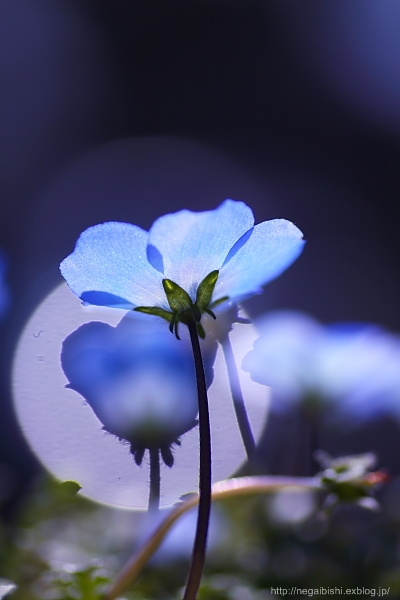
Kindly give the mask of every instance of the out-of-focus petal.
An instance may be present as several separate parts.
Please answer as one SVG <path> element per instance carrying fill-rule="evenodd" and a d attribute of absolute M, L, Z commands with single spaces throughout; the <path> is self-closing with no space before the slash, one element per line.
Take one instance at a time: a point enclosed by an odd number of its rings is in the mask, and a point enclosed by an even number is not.
<path fill-rule="evenodd" d="M 232 247 L 243 234 L 253 227 L 254 219 L 251 209 L 242 202 L 226 200 L 217 209 L 209 211 L 195 212 L 184 210 L 171 214 L 164 215 L 155 221 L 149 232 L 149 243 L 148 258 L 152 265 L 170 279 L 185 289 L 195 301 L 198 284 L 212 271 L 220 268 Z"/>
<path fill-rule="evenodd" d="M 313 389 L 315 376 L 314 355 L 313 349 L 322 335 L 323 329 L 316 321 L 304 314 L 296 311 L 277 311 L 269 314 L 260 319 L 256 324 L 261 336 L 255 341 L 253 349 L 244 358 L 242 364 L 243 370 L 249 373 L 253 381 L 273 388 L 275 395 L 280 400 L 274 404 L 275 410 L 284 409 L 288 403 L 295 403 L 304 395 L 304 390 Z"/>
<path fill-rule="evenodd" d="M 261 335 L 250 352 L 245 357 L 242 364 L 244 370 L 250 373 L 252 380 L 272 387 L 272 399 L 271 410 L 286 411 L 290 405 L 312 406 L 324 411 L 324 417 L 349 426 L 383 415 L 400 418 L 400 338 L 375 325 L 347 323 L 322 326 L 308 316 L 289 311 L 279 311 L 267 315 L 257 322 Z"/>
<path fill-rule="evenodd" d="M 250 237 L 238 251 L 222 266 L 213 296 L 213 300 L 228 296 L 235 300 L 240 300 L 250 295 L 261 291 L 262 286 L 279 275 L 292 264 L 301 253 L 305 244 L 302 233 L 292 222 L 282 219 L 278 219 L 264 222 L 255 226 Z"/>
<path fill-rule="evenodd" d="M 187 340 L 180 342 L 165 329 L 157 331 L 151 324 L 146 333 L 142 326 L 143 322 L 124 318 L 116 328 L 101 322 L 92 322 L 84 325 L 67 337 L 63 344 L 61 359 L 62 368 L 69 381 L 68 387 L 75 390 L 84 397 L 106 430 L 131 442 L 140 439 L 152 441 L 154 435 L 159 442 L 171 443 L 194 424 L 198 410 L 196 384 L 192 355 Z"/>
<path fill-rule="evenodd" d="M 60 270 L 70 289 L 86 303 L 107 306 L 129 309 L 136 306 L 157 306 L 169 309 L 162 286 L 162 275 L 148 263 L 146 252 L 148 233 L 135 225 L 117 222 L 109 222 L 88 228 L 80 235 L 73 253 L 66 258 L 60 265 Z"/>
<path fill-rule="evenodd" d="M 69 382 L 68 387 L 83 396 L 107 431 L 131 441 L 158 439 L 160 445 L 171 443 L 194 425 L 198 411 L 195 371 L 189 339 L 187 334 L 179 341 L 166 329 L 150 319 L 145 321 L 131 317 L 129 312 L 116 327 L 100 322 L 90 322 L 80 327 L 64 340 L 61 355 L 61 365 Z M 207 386 L 211 386 L 217 345 L 211 341 L 206 346 L 202 343 Z"/>

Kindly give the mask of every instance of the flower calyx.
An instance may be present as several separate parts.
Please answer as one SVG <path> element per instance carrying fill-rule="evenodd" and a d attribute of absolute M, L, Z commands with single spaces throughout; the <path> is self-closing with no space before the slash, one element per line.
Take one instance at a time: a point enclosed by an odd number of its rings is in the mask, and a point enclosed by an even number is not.
<path fill-rule="evenodd" d="M 205 338 L 204 328 L 201 324 L 202 314 L 207 313 L 215 319 L 216 317 L 212 309 L 217 305 L 229 298 L 225 297 L 211 303 L 212 296 L 219 274 L 219 270 L 214 270 L 205 277 L 198 286 L 195 303 L 193 302 L 189 295 L 181 286 L 169 279 L 165 278 L 162 282 L 163 286 L 171 311 L 166 310 L 158 307 L 135 307 L 136 311 L 154 315 L 166 319 L 170 324 L 170 330 L 179 340 L 178 324 L 183 323 L 187 325 L 192 322 L 196 323 L 198 335 L 203 339 Z"/>
<path fill-rule="evenodd" d="M 370 471 L 376 465 L 376 456 L 372 453 L 350 456 L 336 458 L 332 458 L 323 451 L 316 452 L 316 459 L 325 468 L 322 472 L 318 474 L 323 487 L 328 494 L 324 504 L 325 508 L 331 509 L 339 503 L 344 502 L 357 504 L 371 510 L 375 510 L 379 509 L 379 503 L 372 497 L 372 493 L 379 485 L 388 481 L 388 475 L 383 471 Z"/>
<path fill-rule="evenodd" d="M 174 460 L 173 449 L 175 446 L 180 447 L 181 445 L 180 437 L 198 425 L 198 420 L 196 419 L 177 436 L 173 439 L 164 438 L 164 440 L 160 439 L 148 440 L 144 435 L 142 439 L 127 440 L 130 442 L 130 452 L 132 455 L 137 466 L 141 466 L 146 450 L 150 454 L 152 450 L 158 451 L 162 460 L 167 467 L 172 468 L 174 465 Z"/>

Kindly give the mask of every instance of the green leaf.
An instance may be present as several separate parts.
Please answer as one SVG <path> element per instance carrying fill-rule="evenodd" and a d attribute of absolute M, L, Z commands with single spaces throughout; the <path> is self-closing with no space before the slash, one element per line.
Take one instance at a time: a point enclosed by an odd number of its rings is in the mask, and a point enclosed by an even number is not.
<path fill-rule="evenodd" d="M 147 307 L 141 306 L 143 307 L 138 307 L 134 308 L 135 311 L 160 317 L 170 322 L 172 318 L 172 313 L 166 310 L 156 307 Z"/>
<path fill-rule="evenodd" d="M 70 573 L 62 572 L 60 577 L 54 580 L 58 589 L 62 594 L 62 600 L 101 600 L 104 596 L 104 587 L 110 583 L 110 579 L 102 573 L 100 567 L 92 565 L 84 569 Z"/>
<path fill-rule="evenodd" d="M 163 284 L 164 290 L 166 294 L 168 302 L 172 311 L 180 314 L 187 311 L 191 310 L 193 303 L 190 297 L 184 289 L 174 282 L 168 279 L 163 279 Z"/>
<path fill-rule="evenodd" d="M 209 307 L 214 289 L 219 275 L 219 270 L 214 270 L 205 277 L 199 285 L 196 298 L 196 303 L 200 308 L 202 310 Z"/>

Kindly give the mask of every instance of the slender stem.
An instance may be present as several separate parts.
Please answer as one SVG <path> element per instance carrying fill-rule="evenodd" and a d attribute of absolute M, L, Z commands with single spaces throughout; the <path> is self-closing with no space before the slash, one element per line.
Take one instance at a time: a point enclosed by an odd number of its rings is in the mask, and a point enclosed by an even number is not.
<path fill-rule="evenodd" d="M 207 392 L 202 355 L 195 321 L 193 319 L 188 325 L 192 347 L 197 382 L 199 417 L 199 435 L 200 457 L 199 482 L 199 503 L 196 532 L 190 569 L 183 600 L 195 600 L 202 576 L 205 560 L 208 530 L 211 506 L 211 439 Z"/>
<path fill-rule="evenodd" d="M 309 474 L 312 476 L 319 472 L 321 470 L 321 466 L 316 458 L 316 453 L 320 448 L 319 438 L 318 423 L 317 416 L 313 413 L 307 416 L 309 425 L 310 434 L 309 432 L 310 440 L 310 461 Z"/>
<path fill-rule="evenodd" d="M 255 457 L 256 449 L 255 441 L 251 426 L 246 409 L 237 368 L 232 346 L 228 334 L 221 343 L 223 351 L 228 374 L 229 383 L 236 417 L 242 439 L 249 462 Z"/>
<path fill-rule="evenodd" d="M 115 600 L 122 595 L 129 586 L 136 581 L 151 557 L 160 545 L 169 529 L 178 518 L 188 510 L 197 505 L 199 501 L 199 494 L 193 494 L 184 501 L 176 505 L 166 516 L 163 521 L 144 545 L 129 561 L 123 568 L 105 595 L 103 600 Z M 320 480 L 316 478 L 308 478 L 277 476 L 253 476 L 236 478 L 218 482 L 212 486 L 212 499 L 216 500 L 243 495 L 273 491 L 287 487 L 300 489 L 318 490 L 322 489 Z"/>
<path fill-rule="evenodd" d="M 158 511 L 159 507 L 160 499 L 160 488 L 161 484 L 160 469 L 160 453 L 159 448 L 149 448 L 150 464 L 150 480 L 149 491 L 148 510 L 154 512 Z"/>

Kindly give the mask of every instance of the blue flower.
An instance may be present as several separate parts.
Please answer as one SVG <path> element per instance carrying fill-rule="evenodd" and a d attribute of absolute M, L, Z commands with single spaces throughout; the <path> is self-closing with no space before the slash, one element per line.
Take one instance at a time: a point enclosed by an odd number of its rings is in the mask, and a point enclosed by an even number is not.
<path fill-rule="evenodd" d="M 303 236 L 299 229 L 289 221 L 279 219 L 264 222 L 255 226 L 252 210 L 242 202 L 227 200 L 214 210 L 199 212 L 184 210 L 158 218 L 148 232 L 135 225 L 116 222 L 109 222 L 91 227 L 82 233 L 77 242 L 74 252 L 61 263 L 60 269 L 70 288 L 84 303 L 129 309 L 144 307 L 157 307 L 159 316 L 170 319 L 171 304 L 166 294 L 165 281 L 169 281 L 183 289 L 189 296 L 188 302 L 195 304 L 199 301 L 199 286 L 210 274 L 214 274 L 209 298 L 200 307 L 201 314 L 224 300 L 235 302 L 261 292 L 262 286 L 283 272 L 300 254 L 304 245 Z"/>
<path fill-rule="evenodd" d="M 400 338 L 376 326 L 359 324 L 342 324 L 323 326 L 304 314 L 288 311 L 281 311 L 264 316 L 257 324 L 261 335 L 243 361 L 242 368 L 251 374 L 253 381 L 272 387 L 272 409 L 278 411 L 286 410 L 301 403 L 305 406 L 322 409 L 330 409 L 331 416 L 341 420 L 350 418 L 353 423 L 371 418 L 377 415 L 390 414 L 400 416 Z"/>
<path fill-rule="evenodd" d="M 62 367 L 69 382 L 68 386 L 83 396 L 94 412 L 106 431 L 129 443 L 137 464 L 141 463 L 145 449 L 158 448 L 165 463 L 171 467 L 173 463 L 171 445 L 180 443 L 178 438 L 196 425 L 198 411 L 196 381 L 190 345 L 186 337 L 181 344 L 164 329 L 148 321 L 144 322 L 127 316 L 115 327 L 99 322 L 92 322 L 84 325 L 68 336 L 63 343 L 61 358 Z M 213 376 L 212 367 L 216 345 L 209 342 L 204 353 L 207 383 L 211 384 Z"/>

